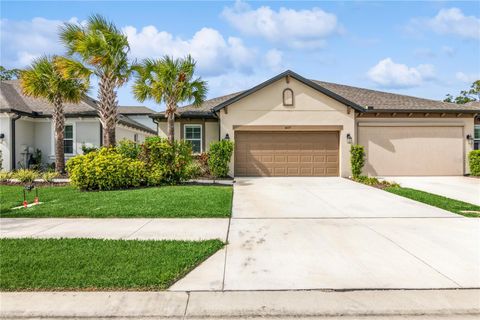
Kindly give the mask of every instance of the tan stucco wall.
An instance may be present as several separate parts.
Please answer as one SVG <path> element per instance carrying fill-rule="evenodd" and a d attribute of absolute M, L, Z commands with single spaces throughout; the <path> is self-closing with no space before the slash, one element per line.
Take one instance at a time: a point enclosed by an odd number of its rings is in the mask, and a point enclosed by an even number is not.
<path fill-rule="evenodd" d="M 348 132 L 355 139 L 355 113 L 353 109 L 348 115 L 347 107 L 339 102 L 292 78 L 288 85 L 285 79 L 281 79 L 258 91 L 228 106 L 228 114 L 222 109 L 220 115 L 220 137 L 224 137 L 228 133 L 231 139 L 234 140 L 234 126 L 242 125 L 246 126 L 251 125 L 294 125 L 305 126 L 309 125 L 322 126 L 344 126 L 340 133 L 340 176 L 350 176 L 349 152 L 350 146 L 345 139 Z M 294 106 L 283 106 L 282 93 L 285 88 L 291 88 L 294 92 L 295 101 Z M 233 175 L 233 156 L 230 165 L 230 174 Z"/>
<path fill-rule="evenodd" d="M 219 124 L 216 120 L 215 122 L 206 122 L 205 125 L 205 141 L 206 151 L 210 150 L 209 149 L 209 146 L 211 143 L 219 140 Z"/>
<path fill-rule="evenodd" d="M 116 140 L 119 141 L 125 139 L 129 140 L 134 141 L 134 135 L 137 134 L 138 136 L 138 142 L 141 143 L 145 140 L 146 137 L 153 136 L 153 134 L 149 134 L 145 132 L 133 129 L 132 128 L 120 125 L 117 125 L 116 130 Z"/>
<path fill-rule="evenodd" d="M 396 175 L 408 175 L 408 172 L 416 172 L 420 175 L 435 175 L 443 171 L 447 174 L 461 174 L 469 173 L 468 162 L 468 153 L 473 149 L 473 145 L 465 138 L 467 134 L 473 135 L 474 125 L 474 117 L 466 118 L 451 117 L 447 118 L 432 118 L 425 117 L 421 118 L 357 118 L 358 130 L 357 135 L 358 139 L 357 143 L 364 145 L 368 148 L 376 149 L 385 156 L 384 163 L 378 162 L 375 168 L 370 164 L 368 158 L 364 174 L 375 175 L 390 171 L 390 167 L 399 167 L 406 163 L 410 164 L 410 168 L 406 167 L 402 170 L 397 170 Z M 428 165 L 421 160 L 441 157 L 444 155 L 442 159 Z M 395 146 L 403 150 L 411 150 L 411 152 L 398 154 L 394 157 Z M 398 133 L 400 129 L 403 130 L 402 134 Z M 383 139 L 373 139 L 375 136 Z M 416 167 L 421 166 L 423 170 Z M 391 136 L 393 140 L 389 141 Z"/>
<path fill-rule="evenodd" d="M 163 122 L 159 122 L 158 127 L 158 135 L 163 138 L 168 138 L 167 123 L 166 121 L 161 121 Z M 181 132 L 180 128 L 180 124 L 177 119 L 174 125 L 174 136 L 175 140 L 180 140 L 180 136 Z"/>

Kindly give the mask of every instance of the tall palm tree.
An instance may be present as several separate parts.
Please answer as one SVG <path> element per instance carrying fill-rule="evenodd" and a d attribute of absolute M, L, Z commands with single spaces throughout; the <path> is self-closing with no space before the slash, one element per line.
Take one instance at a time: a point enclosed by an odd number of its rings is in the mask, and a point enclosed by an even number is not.
<path fill-rule="evenodd" d="M 57 172 L 62 173 L 65 171 L 64 142 L 64 130 L 65 124 L 64 103 L 79 103 L 89 89 L 89 83 L 88 78 L 68 78 L 63 76 L 59 69 L 58 65 L 61 60 L 67 61 L 66 58 L 55 56 L 52 57 L 44 56 L 33 61 L 30 67 L 20 73 L 20 83 L 23 93 L 27 96 L 46 99 L 53 106 L 52 121 L 54 125 L 55 155 L 55 168 Z"/>
<path fill-rule="evenodd" d="M 148 59 L 143 60 L 140 64 L 135 67 L 136 73 L 133 91 L 135 98 L 141 102 L 147 99 L 151 99 L 159 104 L 163 102 L 166 106 L 165 115 L 167 119 L 168 131 L 168 139 L 171 144 L 174 140 L 174 124 L 178 103 L 183 102 L 191 102 L 195 106 L 201 105 L 205 99 L 207 91 L 207 83 L 200 78 L 194 78 L 195 66 L 196 62 L 189 54 L 186 58 L 174 59 L 168 56 L 156 60 Z"/>
<path fill-rule="evenodd" d="M 98 94 L 99 104 L 99 115 L 103 130 L 103 144 L 108 147 L 116 144 L 115 130 L 117 119 L 118 103 L 116 90 L 127 82 L 131 73 L 131 68 L 128 56 L 130 50 L 127 38 L 113 23 L 108 21 L 103 17 L 99 15 L 91 15 L 85 24 L 65 23 L 60 30 L 60 36 L 61 40 L 66 47 L 69 55 L 78 58 L 82 63 L 76 63 L 66 64 L 62 66 L 66 74 L 94 74 L 99 80 L 99 90 Z"/>

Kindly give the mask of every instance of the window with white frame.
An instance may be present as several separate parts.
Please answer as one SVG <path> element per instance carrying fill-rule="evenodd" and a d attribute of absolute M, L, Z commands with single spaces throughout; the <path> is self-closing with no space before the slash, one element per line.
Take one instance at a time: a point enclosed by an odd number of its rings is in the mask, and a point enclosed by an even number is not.
<path fill-rule="evenodd" d="M 480 150 L 480 125 L 475 125 L 474 128 L 474 150 Z"/>
<path fill-rule="evenodd" d="M 73 125 L 65 125 L 64 136 L 64 153 L 67 154 L 73 154 L 74 149 L 73 132 Z"/>
<path fill-rule="evenodd" d="M 192 124 L 190 125 L 185 125 L 184 128 L 184 140 L 189 141 L 191 144 L 193 153 L 201 153 L 202 151 L 202 125 L 198 124 Z"/>
<path fill-rule="evenodd" d="M 134 136 L 134 142 L 137 143 L 139 142 L 139 138 L 137 133 L 135 133 Z"/>

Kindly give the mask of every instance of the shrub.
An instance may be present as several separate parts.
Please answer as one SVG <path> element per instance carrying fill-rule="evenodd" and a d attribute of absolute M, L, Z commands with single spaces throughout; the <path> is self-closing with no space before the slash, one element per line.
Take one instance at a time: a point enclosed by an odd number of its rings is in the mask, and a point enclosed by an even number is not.
<path fill-rule="evenodd" d="M 40 149 L 36 149 L 31 157 L 29 165 L 29 168 L 33 170 L 39 170 L 41 169 L 42 159 L 42 152 Z"/>
<path fill-rule="evenodd" d="M 83 190 L 109 190 L 132 187 L 138 187 L 146 182 L 146 175 L 145 164 L 139 160 L 135 160 L 125 157 L 117 152 L 114 148 L 103 148 L 99 150 L 91 152 L 85 155 L 79 155 L 67 161 L 67 170 L 69 173 L 72 184 L 77 187 Z"/>
<path fill-rule="evenodd" d="M 200 177 L 204 177 L 210 175 L 210 171 L 208 165 L 209 154 L 205 152 L 202 153 L 197 155 L 194 155 L 194 162 L 196 162 L 199 171 L 197 176 Z"/>
<path fill-rule="evenodd" d="M 35 179 L 39 176 L 39 173 L 37 171 L 28 169 L 19 169 L 13 173 L 13 178 L 18 179 L 20 182 L 25 183 L 33 183 Z"/>
<path fill-rule="evenodd" d="M 84 155 L 89 153 L 91 152 L 98 151 L 98 148 L 94 147 L 87 147 L 87 146 L 83 144 L 81 148 Z"/>
<path fill-rule="evenodd" d="M 0 171 L 0 182 L 4 182 L 12 178 L 12 172 L 4 171 Z"/>
<path fill-rule="evenodd" d="M 60 175 L 57 172 L 53 171 L 46 171 L 41 175 L 42 179 L 46 182 L 54 182 L 52 181 Z"/>
<path fill-rule="evenodd" d="M 137 159 L 141 149 L 140 145 L 139 145 L 131 140 L 123 139 L 118 144 L 116 148 L 117 152 L 125 157 L 132 159 Z"/>
<path fill-rule="evenodd" d="M 146 165 L 149 171 L 154 169 L 162 173 L 162 183 L 173 184 L 190 179 L 188 167 L 192 162 L 192 151 L 190 143 L 187 141 L 174 141 L 174 143 L 170 144 L 167 139 L 156 137 L 148 137 L 142 145 L 139 157 Z"/>
<path fill-rule="evenodd" d="M 363 167 L 365 163 L 365 151 L 363 146 L 359 145 L 352 145 L 350 150 L 351 156 L 351 166 L 352 176 L 355 178 L 360 176 L 362 172 Z"/>
<path fill-rule="evenodd" d="M 398 184 L 394 182 L 389 182 L 385 180 L 380 181 L 375 177 L 371 177 L 359 175 L 359 176 L 353 178 L 354 181 L 365 184 L 371 186 L 380 187 L 378 188 L 395 187 L 399 187 L 399 184 Z"/>
<path fill-rule="evenodd" d="M 208 163 L 209 169 L 212 175 L 216 178 L 220 177 L 224 177 L 228 175 L 229 165 L 233 151 L 234 145 L 232 141 L 226 140 L 222 140 L 220 141 L 211 143 L 210 145 Z"/>
<path fill-rule="evenodd" d="M 470 151 L 468 158 L 469 160 L 470 174 L 474 176 L 480 176 L 480 150 L 472 150 L 474 151 Z"/>

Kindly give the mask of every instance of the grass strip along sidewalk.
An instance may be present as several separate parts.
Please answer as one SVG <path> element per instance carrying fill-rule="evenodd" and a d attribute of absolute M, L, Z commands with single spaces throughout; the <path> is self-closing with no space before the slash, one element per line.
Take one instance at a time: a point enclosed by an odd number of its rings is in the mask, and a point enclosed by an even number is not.
<path fill-rule="evenodd" d="M 119 217 L 125 218 L 132 217 L 141 217 L 150 218 L 155 217 L 174 218 L 207 217 L 214 218 L 229 217 L 231 213 L 232 201 L 232 186 L 193 186 L 169 186 L 111 191 L 83 192 L 69 186 L 63 187 L 39 187 L 38 191 L 41 204 L 25 209 L 12 210 L 13 207 L 21 206 L 23 201 L 23 186 L 0 186 L 0 217 L 81 217 L 96 218 Z M 32 203 L 35 195 L 32 191 L 28 196 L 28 202 Z"/>
<path fill-rule="evenodd" d="M 401 196 L 417 201 L 433 206 L 467 217 L 480 217 L 480 206 L 468 203 L 438 195 L 414 189 L 395 186 L 383 188 L 385 191 Z"/>
<path fill-rule="evenodd" d="M 167 288 L 225 245 L 220 240 L 194 241 L 149 241 L 117 240 L 79 239 L 0 239 L 0 249 L 1 253 L 0 266 L 1 273 L 0 282 L 0 291 L 46 290 L 162 290 Z"/>

